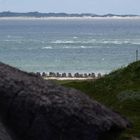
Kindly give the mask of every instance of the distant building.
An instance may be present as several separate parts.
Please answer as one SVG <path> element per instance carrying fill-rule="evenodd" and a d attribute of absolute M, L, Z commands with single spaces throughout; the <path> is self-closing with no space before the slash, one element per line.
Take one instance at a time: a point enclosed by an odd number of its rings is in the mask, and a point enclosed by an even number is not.
<path fill-rule="evenodd" d="M 84 78 L 87 78 L 88 77 L 87 73 L 84 73 Z"/>
<path fill-rule="evenodd" d="M 56 74 L 53 72 L 49 72 L 49 76 L 52 77 L 56 77 Z"/>
<path fill-rule="evenodd" d="M 66 73 L 62 73 L 62 77 L 66 77 Z"/>
<path fill-rule="evenodd" d="M 40 77 L 41 75 L 41 73 L 40 72 L 36 72 L 36 75 Z"/>
<path fill-rule="evenodd" d="M 91 77 L 93 78 L 97 77 L 95 75 L 95 73 L 91 73 Z"/>
<path fill-rule="evenodd" d="M 47 75 L 44 71 L 42 74 L 42 77 L 46 77 Z"/>
<path fill-rule="evenodd" d="M 79 73 L 75 73 L 74 76 L 74 77 L 78 78 L 79 77 Z"/>
<path fill-rule="evenodd" d="M 72 77 L 72 74 L 70 73 L 68 73 L 68 77 Z"/>
<path fill-rule="evenodd" d="M 101 78 L 102 77 L 100 72 L 99 74 L 98 72 L 97 78 Z"/>

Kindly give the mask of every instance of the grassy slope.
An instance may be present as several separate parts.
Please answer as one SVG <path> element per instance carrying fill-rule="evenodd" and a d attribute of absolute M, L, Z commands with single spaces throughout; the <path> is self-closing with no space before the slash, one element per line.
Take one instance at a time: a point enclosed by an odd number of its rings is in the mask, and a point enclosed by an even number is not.
<path fill-rule="evenodd" d="M 117 70 L 94 82 L 92 81 L 69 81 L 63 83 L 63 81 L 61 84 L 68 87 L 72 87 L 80 90 L 84 92 L 93 98 L 104 104 L 109 107 L 116 111 L 125 116 L 133 123 L 133 127 L 125 131 L 121 139 L 128 139 L 133 137 L 137 137 L 140 138 L 140 61 L 128 65 L 126 68 L 122 68 Z"/>

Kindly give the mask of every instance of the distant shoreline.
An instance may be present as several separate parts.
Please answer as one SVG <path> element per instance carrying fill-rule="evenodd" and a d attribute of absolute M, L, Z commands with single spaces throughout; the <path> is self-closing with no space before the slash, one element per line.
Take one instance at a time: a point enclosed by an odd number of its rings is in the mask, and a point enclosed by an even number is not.
<path fill-rule="evenodd" d="M 25 17 L 27 16 L 24 17 L 20 16 L 22 17 L 18 17 L 14 16 L 16 17 L 0 17 L 0 20 L 102 20 L 117 19 L 131 19 L 129 20 L 133 19 L 131 20 L 136 19 L 140 19 L 140 16 L 129 16 L 131 17 L 128 16 L 124 17 L 118 16 L 104 17 L 91 17 L 87 16 L 83 17 Z"/>
<path fill-rule="evenodd" d="M 71 73 L 62 73 L 56 72 L 58 73 L 50 72 L 49 73 L 49 74 L 44 72 L 42 73 L 39 72 L 35 73 L 37 76 L 41 77 L 46 80 L 95 80 L 100 78 L 104 76 L 105 75 L 101 75 L 101 73 L 98 73 L 98 75 L 95 75 L 95 73 L 86 73 L 82 74 L 78 73 L 73 74 Z"/>

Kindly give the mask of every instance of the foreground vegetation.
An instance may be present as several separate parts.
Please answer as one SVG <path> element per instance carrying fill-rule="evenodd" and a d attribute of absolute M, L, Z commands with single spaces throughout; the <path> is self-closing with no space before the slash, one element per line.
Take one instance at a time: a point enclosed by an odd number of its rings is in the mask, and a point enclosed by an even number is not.
<path fill-rule="evenodd" d="M 114 111 L 118 112 L 122 115 L 127 117 L 132 123 L 133 127 L 129 129 L 124 132 L 121 137 L 120 140 L 134 140 L 138 138 L 139 140 L 140 136 L 140 61 L 138 61 L 131 64 L 124 68 L 119 69 L 95 81 L 63 81 L 65 82 L 60 81 L 60 85 L 61 84 L 67 87 L 71 87 L 75 88 L 84 92 L 91 97 L 114 110 Z"/>

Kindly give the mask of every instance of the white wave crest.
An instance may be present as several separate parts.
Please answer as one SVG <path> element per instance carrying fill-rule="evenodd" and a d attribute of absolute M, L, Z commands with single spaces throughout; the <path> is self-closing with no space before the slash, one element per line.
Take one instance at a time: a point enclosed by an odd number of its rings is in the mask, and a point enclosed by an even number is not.
<path fill-rule="evenodd" d="M 97 43 L 101 44 L 99 43 L 104 44 L 110 44 L 121 45 L 126 44 L 139 45 L 140 44 L 140 40 L 135 40 L 131 39 L 133 40 L 129 39 L 125 39 L 127 40 L 105 40 L 95 42 Z"/>
<path fill-rule="evenodd" d="M 61 48 L 66 49 L 86 49 L 95 48 L 92 46 L 77 46 L 73 47 L 69 46 L 64 46 Z"/>
<path fill-rule="evenodd" d="M 50 42 L 50 43 L 55 44 L 83 44 L 82 46 L 84 46 L 84 44 L 91 44 L 95 45 L 96 44 L 111 44 L 118 45 L 129 44 L 140 45 L 140 40 L 136 39 L 137 40 L 129 39 L 120 39 L 106 40 L 95 39 L 91 39 L 89 40 L 58 40 Z"/>
<path fill-rule="evenodd" d="M 84 43 L 83 44 L 95 43 L 96 41 L 96 39 L 92 39 L 90 40 L 58 40 L 50 42 L 50 43 L 55 44 L 75 44 L 82 43 L 80 44 Z M 77 38 L 76 36 L 75 38 Z"/>
<path fill-rule="evenodd" d="M 43 47 L 42 49 L 54 49 L 50 46 L 45 46 L 47 47 Z"/>
<path fill-rule="evenodd" d="M 65 44 L 70 43 L 74 43 L 74 41 L 72 40 L 65 40 L 67 41 L 61 40 L 55 40 L 57 41 L 53 41 L 50 43 L 57 44 Z"/>
<path fill-rule="evenodd" d="M 76 39 L 79 37 L 75 36 L 72 38 Z"/>

